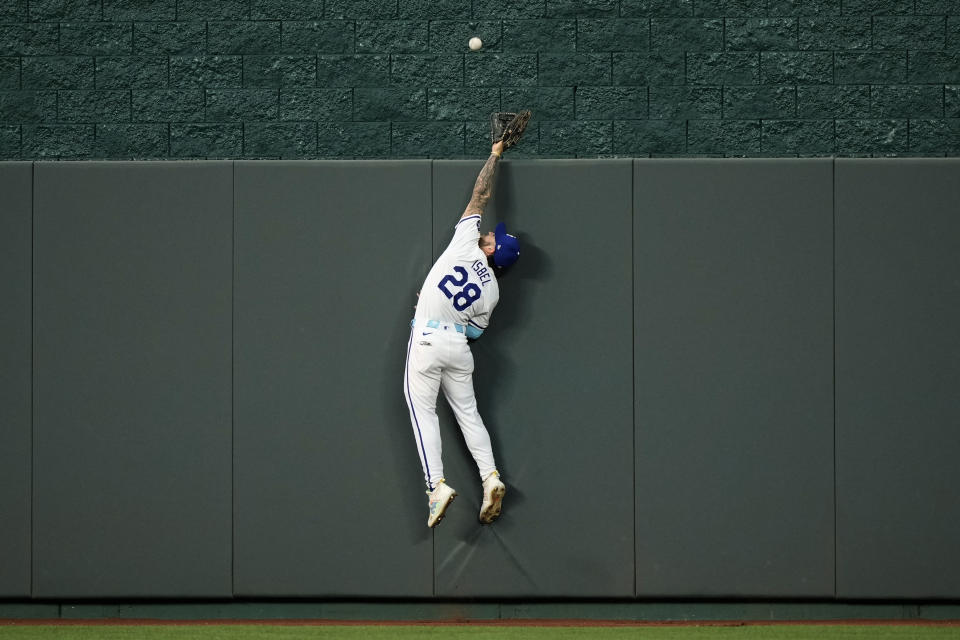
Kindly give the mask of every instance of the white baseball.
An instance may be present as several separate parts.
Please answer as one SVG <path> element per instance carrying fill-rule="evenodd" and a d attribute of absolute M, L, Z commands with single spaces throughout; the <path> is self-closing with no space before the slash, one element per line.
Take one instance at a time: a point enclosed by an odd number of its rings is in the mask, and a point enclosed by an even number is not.
<path fill-rule="evenodd" d="M 482 40 L 478 37 L 472 37 L 469 41 L 468 45 L 471 50 L 475 51 L 480 49 L 483 45 Z"/>

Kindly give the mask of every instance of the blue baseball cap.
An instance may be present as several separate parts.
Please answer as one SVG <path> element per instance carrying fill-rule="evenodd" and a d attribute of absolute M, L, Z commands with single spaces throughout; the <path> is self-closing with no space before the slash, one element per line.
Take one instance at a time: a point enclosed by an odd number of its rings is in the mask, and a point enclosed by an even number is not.
<path fill-rule="evenodd" d="M 517 237 L 507 233 L 505 223 L 499 222 L 494 230 L 496 246 L 493 256 L 494 264 L 498 267 L 503 268 L 508 267 L 516 262 L 519 256 L 519 241 Z"/>

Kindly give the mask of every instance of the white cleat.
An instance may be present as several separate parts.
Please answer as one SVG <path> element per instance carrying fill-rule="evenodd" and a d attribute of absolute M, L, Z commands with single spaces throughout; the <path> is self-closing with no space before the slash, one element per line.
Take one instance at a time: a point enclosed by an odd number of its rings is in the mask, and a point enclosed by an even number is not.
<path fill-rule="evenodd" d="M 502 501 L 505 494 L 505 485 L 500 481 L 498 472 L 494 470 L 483 482 L 483 500 L 479 516 L 479 522 L 486 524 L 492 523 L 500 514 L 502 507 Z"/>
<path fill-rule="evenodd" d="M 445 480 L 441 479 L 437 483 L 433 491 L 427 491 L 428 498 L 429 516 L 427 522 L 427 526 L 431 528 L 435 527 L 443 518 L 447 508 L 457 495 L 457 493 L 453 488 L 446 484 Z"/>

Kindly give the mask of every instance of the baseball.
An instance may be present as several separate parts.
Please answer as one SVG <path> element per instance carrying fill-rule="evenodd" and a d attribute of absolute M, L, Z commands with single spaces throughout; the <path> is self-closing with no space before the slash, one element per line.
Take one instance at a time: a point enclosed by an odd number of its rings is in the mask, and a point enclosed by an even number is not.
<path fill-rule="evenodd" d="M 480 49 L 483 45 L 482 40 L 478 37 L 472 37 L 469 41 L 468 45 L 471 50 L 475 51 Z"/>

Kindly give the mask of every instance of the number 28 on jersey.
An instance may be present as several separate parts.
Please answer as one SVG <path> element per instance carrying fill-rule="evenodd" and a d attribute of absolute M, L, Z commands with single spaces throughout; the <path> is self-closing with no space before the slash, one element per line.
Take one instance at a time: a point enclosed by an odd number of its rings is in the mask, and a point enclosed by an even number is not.
<path fill-rule="evenodd" d="M 454 307 L 457 311 L 463 311 L 480 298 L 482 292 L 480 287 L 474 283 L 468 282 L 468 271 L 463 267 L 455 265 L 453 274 L 448 274 L 439 281 L 438 287 L 448 299 L 452 299 Z M 477 260 L 473 263 L 472 268 L 477 274 L 482 284 L 486 285 L 490 280 L 491 276 L 487 267 Z"/>

